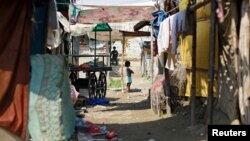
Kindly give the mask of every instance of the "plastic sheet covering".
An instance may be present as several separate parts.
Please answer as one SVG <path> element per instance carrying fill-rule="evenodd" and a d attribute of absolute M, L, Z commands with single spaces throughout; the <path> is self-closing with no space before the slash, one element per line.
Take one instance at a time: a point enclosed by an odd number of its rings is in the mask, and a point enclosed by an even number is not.
<path fill-rule="evenodd" d="M 129 22 L 133 21 L 150 20 L 153 18 L 152 13 L 154 10 L 154 8 L 152 7 L 131 8 L 122 8 L 117 7 L 113 8 L 102 8 L 92 9 L 81 11 L 80 11 L 77 19 L 77 23 L 91 24 L 96 23 L 114 23 Z"/>
<path fill-rule="evenodd" d="M 156 1 L 154 0 L 110 0 L 106 1 L 100 0 L 76 0 L 76 4 L 79 5 L 89 6 L 100 7 L 154 7 L 154 5 Z"/>

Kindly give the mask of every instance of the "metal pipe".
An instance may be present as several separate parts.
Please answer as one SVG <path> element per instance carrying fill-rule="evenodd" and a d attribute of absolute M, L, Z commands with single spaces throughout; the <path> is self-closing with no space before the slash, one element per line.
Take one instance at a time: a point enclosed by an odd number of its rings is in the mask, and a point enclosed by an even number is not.
<path fill-rule="evenodd" d="M 191 125 L 194 125 L 195 123 L 195 119 L 196 119 L 195 115 L 195 111 L 196 95 L 196 41 L 197 37 L 196 35 L 197 29 L 196 16 L 196 12 L 194 11 L 193 15 L 193 19 L 192 23 L 193 27 L 193 31 L 192 46 L 192 77 L 191 94 L 190 104 L 191 106 Z M 192 1 L 194 2 L 193 5 L 197 4 L 196 3 L 196 0 Z"/>
<path fill-rule="evenodd" d="M 211 17 L 210 36 L 210 43 L 209 60 L 209 70 L 208 89 L 208 93 L 207 110 L 207 116 L 206 123 L 207 125 L 212 124 L 213 110 L 212 111 L 213 99 L 213 91 L 214 77 L 214 73 L 215 55 L 215 47 L 216 35 L 215 37 L 216 29 L 216 0 L 212 0 L 211 3 Z"/>

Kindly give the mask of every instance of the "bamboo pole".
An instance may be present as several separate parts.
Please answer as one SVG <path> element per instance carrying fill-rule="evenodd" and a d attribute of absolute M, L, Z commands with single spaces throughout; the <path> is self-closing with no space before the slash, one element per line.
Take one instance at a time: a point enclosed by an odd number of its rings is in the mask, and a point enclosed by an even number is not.
<path fill-rule="evenodd" d="M 189 9 L 192 11 L 194 11 L 207 4 L 212 0 L 205 0 L 203 1 L 190 6 Z"/>
<path fill-rule="evenodd" d="M 154 60 L 153 55 L 153 28 L 151 25 L 151 70 L 150 68 L 151 74 L 151 82 L 153 85 L 153 80 L 154 82 L 153 77 L 153 72 L 154 74 L 153 69 L 153 65 L 154 61 L 153 58 Z"/>
<path fill-rule="evenodd" d="M 113 32 L 109 31 L 109 55 L 110 53 L 111 54 L 111 50 L 112 47 L 111 34 Z M 109 66 L 111 66 L 111 56 L 112 55 L 110 55 L 109 59 Z"/>
<path fill-rule="evenodd" d="M 122 67 L 121 72 L 121 81 L 122 87 L 121 85 L 122 89 L 121 87 L 122 91 L 121 89 L 122 93 L 124 93 L 124 52 L 125 40 L 125 36 L 123 32 L 122 48 L 122 58 L 121 69 Z"/>
<path fill-rule="evenodd" d="M 195 125 L 195 119 L 196 119 L 195 115 L 195 111 L 196 95 L 196 38 L 197 40 L 196 32 L 197 28 L 196 19 L 196 15 L 195 10 L 193 14 L 193 19 L 192 23 L 193 27 L 193 31 L 192 46 L 192 76 L 191 95 L 190 103 L 191 107 L 191 125 Z M 195 5 L 196 4 L 196 0 L 192 1 L 194 2 L 193 4 Z"/>
<path fill-rule="evenodd" d="M 214 73 L 215 55 L 215 45 L 216 35 L 215 37 L 216 29 L 216 12 L 215 14 L 216 8 L 216 0 L 212 0 L 211 3 L 211 18 L 210 37 L 210 43 L 209 60 L 209 75 L 208 84 L 209 82 L 208 89 L 208 97 L 207 112 L 207 116 L 206 123 L 207 125 L 212 124 L 213 110 L 212 111 L 213 99 L 213 91 L 214 77 Z"/>
<path fill-rule="evenodd" d="M 97 39 L 96 30 L 95 33 L 95 38 L 94 45 L 95 43 L 94 52 L 94 65 L 96 68 L 96 62 L 97 64 L 96 59 L 96 39 L 97 41 L 96 37 Z"/>

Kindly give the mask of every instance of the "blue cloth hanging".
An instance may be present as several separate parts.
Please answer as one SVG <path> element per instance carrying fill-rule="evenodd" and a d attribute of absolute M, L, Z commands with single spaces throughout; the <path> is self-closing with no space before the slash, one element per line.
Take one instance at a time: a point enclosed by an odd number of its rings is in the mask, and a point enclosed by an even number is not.
<path fill-rule="evenodd" d="M 153 30 L 153 34 L 156 39 L 158 36 L 159 31 L 160 23 L 168 17 L 164 11 L 162 10 L 158 10 L 160 11 L 156 11 L 151 14 L 155 17 L 153 21 L 152 22 Z"/>

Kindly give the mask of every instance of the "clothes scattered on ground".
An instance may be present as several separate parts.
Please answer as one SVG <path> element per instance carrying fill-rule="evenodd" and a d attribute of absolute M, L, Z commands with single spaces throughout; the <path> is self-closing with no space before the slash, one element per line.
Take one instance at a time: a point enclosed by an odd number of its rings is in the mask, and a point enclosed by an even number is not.
<path fill-rule="evenodd" d="M 96 139 L 94 138 L 103 139 L 101 140 L 112 139 L 118 139 L 118 135 L 114 128 L 108 128 L 107 126 L 103 125 L 99 125 L 95 124 L 90 121 L 86 120 L 83 118 L 76 117 L 75 121 L 76 123 L 76 128 L 75 132 L 70 141 L 84 141 L 86 140 L 91 141 Z"/>
<path fill-rule="evenodd" d="M 93 106 L 96 105 L 105 105 L 109 104 L 109 101 L 106 99 L 100 99 L 96 98 L 94 99 L 90 99 L 88 100 L 88 104 Z"/>

